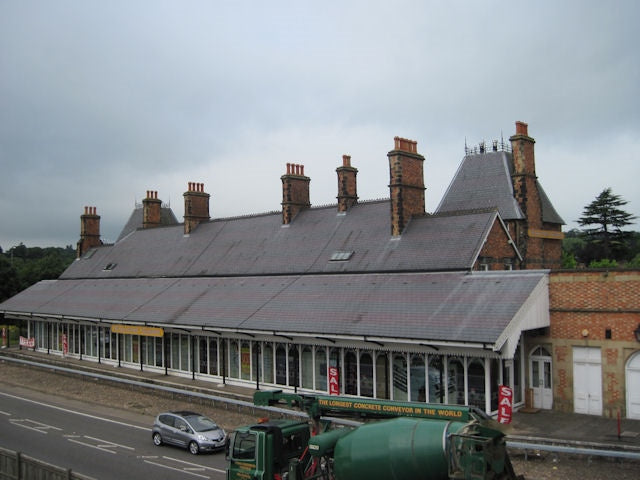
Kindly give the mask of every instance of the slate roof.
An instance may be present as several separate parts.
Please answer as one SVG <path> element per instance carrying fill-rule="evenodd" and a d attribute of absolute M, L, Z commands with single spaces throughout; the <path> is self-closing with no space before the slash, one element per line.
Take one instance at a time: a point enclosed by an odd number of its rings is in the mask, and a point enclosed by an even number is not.
<path fill-rule="evenodd" d="M 214 220 L 202 223 L 186 237 L 182 225 L 136 230 L 115 244 L 96 248 L 70 266 L 62 275 L 62 279 L 85 278 L 271 275 L 323 273 L 469 270 L 473 266 L 481 247 L 497 217 L 497 211 L 483 211 L 460 215 L 428 215 L 412 218 L 401 237 L 392 237 L 390 231 L 390 202 L 386 200 L 356 204 L 345 214 L 338 214 L 336 206 L 302 210 L 290 225 L 283 225 L 280 213 Z M 348 260 L 331 260 L 335 253 L 350 255 Z M 108 264 L 113 268 L 105 270 Z"/>
<path fill-rule="evenodd" d="M 497 208 L 503 220 L 521 220 L 525 218 L 514 196 L 513 187 L 511 180 L 512 168 L 512 153 L 503 151 L 466 155 L 463 160 L 446 192 L 436 210 L 437 213 L 470 210 L 493 207 Z M 555 210 L 539 182 L 537 183 L 540 194 L 543 222 L 563 224 L 565 223 Z"/>
<path fill-rule="evenodd" d="M 120 233 L 116 241 L 116 243 L 137 229 L 142 228 L 143 224 L 143 206 L 137 206 L 132 212 L 127 222 Z M 162 206 L 160 212 L 160 226 L 177 225 L 178 221 L 172 209 L 168 207 Z"/>
<path fill-rule="evenodd" d="M 368 337 L 402 338 L 424 343 L 455 342 L 486 343 L 493 346 L 517 315 L 522 307 L 546 277 L 542 271 L 476 272 L 315 275 L 290 275 L 265 277 L 68 279 L 42 281 L 1 304 L 4 311 L 105 321 L 140 322 L 162 326 L 206 327 L 213 330 L 261 332 L 265 334 L 328 336 L 344 335 Z"/>

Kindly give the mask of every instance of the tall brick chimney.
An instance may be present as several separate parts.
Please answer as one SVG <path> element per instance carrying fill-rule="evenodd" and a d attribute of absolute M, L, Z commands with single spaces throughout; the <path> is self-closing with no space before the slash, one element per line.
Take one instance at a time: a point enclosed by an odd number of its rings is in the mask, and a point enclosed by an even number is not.
<path fill-rule="evenodd" d="M 543 206 L 536 174 L 534 148 L 535 140 L 528 135 L 528 126 L 525 122 L 516 121 L 516 134 L 510 137 L 513 166 L 512 181 L 515 198 L 525 218 L 524 220 L 517 222 L 515 232 L 511 235 L 516 239 L 516 244 L 523 257 L 522 268 L 527 269 L 552 268 L 559 268 L 561 260 L 562 234 L 561 229 L 562 223 L 545 222 L 543 216 Z"/>
<path fill-rule="evenodd" d="M 96 214 L 96 206 L 84 206 L 84 214 L 81 215 L 81 226 L 80 239 L 77 243 L 77 257 L 79 258 L 92 248 L 101 245 L 100 236 L 100 216 Z"/>
<path fill-rule="evenodd" d="M 183 194 L 185 203 L 184 210 L 184 231 L 185 235 L 194 230 L 199 223 L 210 219 L 209 212 L 209 204 L 210 194 L 204 192 L 204 184 L 202 183 L 188 182 L 188 191 Z"/>
<path fill-rule="evenodd" d="M 423 166 L 424 157 L 417 153 L 417 142 L 399 137 L 394 137 L 395 145 L 393 150 L 388 153 L 390 172 L 390 181 L 389 185 L 391 204 L 391 236 L 400 236 L 412 215 L 425 215 L 425 192 Z"/>
<path fill-rule="evenodd" d="M 338 212 L 346 212 L 352 205 L 356 203 L 358 199 L 356 178 L 358 171 L 357 169 L 351 166 L 351 157 L 348 155 L 343 155 L 343 165 L 336 169 L 338 180 L 338 193 L 337 197 L 338 203 Z"/>
<path fill-rule="evenodd" d="M 311 207 L 310 201 L 309 190 L 310 178 L 304 175 L 304 165 L 287 163 L 287 173 L 281 177 L 283 187 L 282 214 L 283 224 L 286 225 L 290 223 L 300 210 Z"/>
<path fill-rule="evenodd" d="M 142 200 L 143 206 L 143 228 L 151 228 L 159 226 L 161 222 L 161 200 L 158 199 L 157 191 L 151 191 L 147 190 L 146 197 Z"/>

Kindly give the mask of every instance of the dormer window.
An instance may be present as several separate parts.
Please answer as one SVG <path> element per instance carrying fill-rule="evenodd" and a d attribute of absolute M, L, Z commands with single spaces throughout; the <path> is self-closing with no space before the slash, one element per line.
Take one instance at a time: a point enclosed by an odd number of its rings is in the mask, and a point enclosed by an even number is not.
<path fill-rule="evenodd" d="M 103 269 L 103 271 L 109 271 L 114 269 L 117 265 L 116 263 L 108 263 Z"/>
<path fill-rule="evenodd" d="M 337 261 L 349 261 L 352 256 L 355 252 L 353 251 L 335 251 L 331 256 L 330 261 L 334 262 Z"/>

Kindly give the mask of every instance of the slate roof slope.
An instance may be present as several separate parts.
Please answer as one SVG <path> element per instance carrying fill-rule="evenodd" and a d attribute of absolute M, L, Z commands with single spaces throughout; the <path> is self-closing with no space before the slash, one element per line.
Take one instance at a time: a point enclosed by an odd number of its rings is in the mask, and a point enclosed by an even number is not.
<path fill-rule="evenodd" d="M 496 207 L 504 220 L 520 220 L 525 218 L 514 196 L 510 168 L 509 153 L 501 151 L 479 154 L 465 155 L 451 183 L 436 210 L 437 213 L 469 210 Z"/>
<path fill-rule="evenodd" d="M 558 224 L 565 225 L 564 221 L 554 208 L 546 193 L 539 182 L 537 182 L 539 192 L 542 206 L 542 216 L 543 222 L 553 223 Z"/>
<path fill-rule="evenodd" d="M 376 201 L 357 204 L 345 214 L 339 214 L 335 206 L 302 210 L 289 225 L 282 225 L 280 213 L 216 220 L 202 223 L 186 237 L 182 225 L 134 231 L 114 245 L 99 247 L 73 263 L 62 275 L 62 279 L 81 278 L 275 275 L 324 273 L 470 270 L 473 265 L 481 247 L 498 215 L 495 211 L 483 211 L 460 215 L 442 215 L 414 217 L 400 237 L 392 237 L 390 233 L 390 201 Z M 335 253 L 344 253 L 348 260 L 331 260 Z"/>
<path fill-rule="evenodd" d="M 142 228 L 143 224 L 143 206 L 137 206 L 132 212 L 127 222 L 120 233 L 116 241 L 117 242 L 121 240 L 128 235 L 137 229 Z M 164 226 L 171 225 L 177 225 L 178 221 L 172 209 L 168 207 L 162 206 L 160 212 L 161 216 L 160 221 L 160 225 Z"/>
<path fill-rule="evenodd" d="M 519 311 L 546 280 L 545 272 L 539 271 L 481 273 L 475 272 L 317 275 L 293 275 L 264 277 L 71 279 L 42 281 L 1 304 L 0 310 L 32 315 L 57 315 L 93 320 L 141 322 L 159 326 L 184 325 L 229 331 L 260 332 L 266 335 L 279 333 L 291 335 L 385 337 L 417 342 L 463 342 L 494 345 L 517 316 Z"/>

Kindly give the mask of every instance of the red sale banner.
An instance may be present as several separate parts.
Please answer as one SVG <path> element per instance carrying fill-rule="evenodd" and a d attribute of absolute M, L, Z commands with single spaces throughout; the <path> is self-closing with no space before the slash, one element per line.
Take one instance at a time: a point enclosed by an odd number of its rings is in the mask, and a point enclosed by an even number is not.
<path fill-rule="evenodd" d="M 20 336 L 19 339 L 19 343 L 20 347 L 33 348 L 35 348 L 35 338 L 33 337 L 25 338 L 27 337 Z"/>
<path fill-rule="evenodd" d="M 498 423 L 502 423 L 507 424 L 511 423 L 512 418 L 513 394 L 512 390 L 509 386 L 500 385 L 499 388 Z"/>
<path fill-rule="evenodd" d="M 339 390 L 339 376 L 337 367 L 329 367 L 328 371 L 329 393 L 331 395 L 339 395 L 340 391 Z"/>

